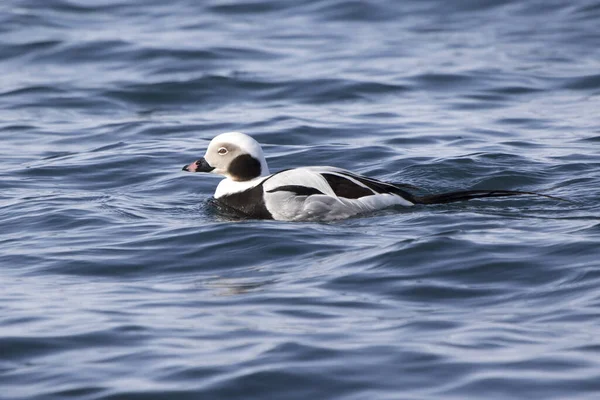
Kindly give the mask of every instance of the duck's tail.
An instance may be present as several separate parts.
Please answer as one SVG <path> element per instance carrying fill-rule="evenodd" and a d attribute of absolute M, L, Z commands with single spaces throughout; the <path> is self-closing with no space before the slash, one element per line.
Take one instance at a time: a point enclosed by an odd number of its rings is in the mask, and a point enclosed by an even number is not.
<path fill-rule="evenodd" d="M 420 196 L 415 196 L 410 200 L 417 204 L 442 204 L 475 199 L 481 198 L 500 197 L 527 195 L 531 195 L 548 198 L 550 199 L 571 202 L 568 200 L 557 197 L 533 192 L 505 190 L 468 190 L 462 191 L 450 192 L 432 195 Z"/>

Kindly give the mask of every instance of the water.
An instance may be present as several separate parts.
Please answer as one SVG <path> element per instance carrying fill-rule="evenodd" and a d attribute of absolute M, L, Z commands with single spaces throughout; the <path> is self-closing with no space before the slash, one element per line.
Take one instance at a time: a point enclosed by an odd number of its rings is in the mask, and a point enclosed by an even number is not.
<path fill-rule="evenodd" d="M 0 243 L 0 398 L 5 399 L 458 399 L 596 399 L 600 393 L 600 112 L 600 4 L 596 1 L 315 1 L 231 1 L 7 0 L 0 5 Z M 333 165 L 389 181 L 418 185 L 428 193 L 464 189 L 516 189 L 541 192 L 570 199 L 572 203 L 542 198 L 510 198 L 391 210 L 335 223 L 290 223 L 235 219 L 219 211 L 210 200 L 217 178 L 181 172 L 181 166 L 198 158 L 213 135 L 230 130 L 243 130 L 264 144 L 271 170 L 307 165 Z"/>

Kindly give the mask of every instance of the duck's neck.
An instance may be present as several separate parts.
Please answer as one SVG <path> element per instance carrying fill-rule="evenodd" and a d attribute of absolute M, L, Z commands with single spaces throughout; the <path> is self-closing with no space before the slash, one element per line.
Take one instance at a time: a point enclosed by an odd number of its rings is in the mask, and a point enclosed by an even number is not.
<path fill-rule="evenodd" d="M 223 179 L 218 185 L 215 192 L 214 197 L 219 198 L 230 194 L 242 192 L 252 188 L 260 184 L 267 176 L 263 175 L 256 178 L 250 180 L 242 181 L 235 181 L 229 178 Z"/>

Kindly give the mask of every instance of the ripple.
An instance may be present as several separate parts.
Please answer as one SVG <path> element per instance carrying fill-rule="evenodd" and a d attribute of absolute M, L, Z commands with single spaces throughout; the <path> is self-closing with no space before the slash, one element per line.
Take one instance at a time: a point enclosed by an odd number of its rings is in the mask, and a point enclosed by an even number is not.
<path fill-rule="evenodd" d="M 578 90 L 591 90 L 600 88 L 600 74 L 592 75 L 570 79 L 570 82 L 566 83 L 563 87 L 567 89 Z"/>

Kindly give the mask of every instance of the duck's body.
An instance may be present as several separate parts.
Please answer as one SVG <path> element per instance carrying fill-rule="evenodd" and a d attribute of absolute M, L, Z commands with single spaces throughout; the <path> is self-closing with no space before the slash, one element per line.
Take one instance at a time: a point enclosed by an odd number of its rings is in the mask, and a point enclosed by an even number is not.
<path fill-rule="evenodd" d="M 398 188 L 375 181 L 371 183 L 360 177 L 341 169 L 330 167 L 306 167 L 286 170 L 265 177 L 261 177 L 245 182 L 239 182 L 226 178 L 217 187 L 215 198 L 226 205 L 252 217 L 295 221 L 344 219 L 354 215 L 382 209 L 395 205 L 411 206 L 413 203 L 405 199 Z"/>
<path fill-rule="evenodd" d="M 334 167 L 306 167 L 284 170 L 270 175 L 260 144 L 250 137 L 240 132 L 230 132 L 219 135 L 211 141 L 204 157 L 193 163 L 184 166 L 183 170 L 194 172 L 208 172 L 224 175 L 225 179 L 219 183 L 214 196 L 221 203 L 251 218 L 270 219 L 293 221 L 327 221 L 343 219 L 356 215 L 371 212 L 398 205 L 403 206 L 412 206 L 416 204 L 426 204 L 445 203 L 484 197 L 494 197 L 533 194 L 528 192 L 506 191 L 462 191 L 422 197 L 416 196 L 394 184 L 383 182 Z"/>

